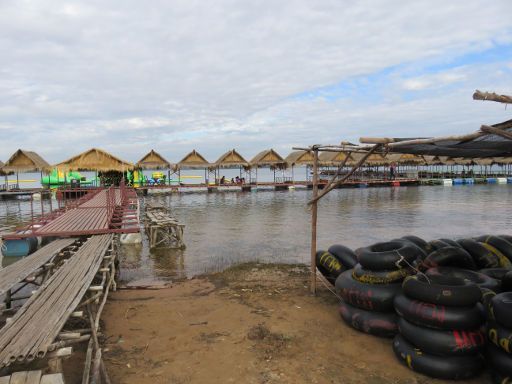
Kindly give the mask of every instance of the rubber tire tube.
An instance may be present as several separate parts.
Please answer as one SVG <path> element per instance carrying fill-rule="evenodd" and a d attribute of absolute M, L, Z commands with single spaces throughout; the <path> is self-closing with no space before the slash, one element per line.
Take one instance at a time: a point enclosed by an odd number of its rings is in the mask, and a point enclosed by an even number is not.
<path fill-rule="evenodd" d="M 493 343 L 489 343 L 486 352 L 486 356 L 487 360 L 494 369 L 500 373 L 505 376 L 512 376 L 512 359 L 510 355 L 506 353 L 500 348 L 496 347 Z"/>
<path fill-rule="evenodd" d="M 491 373 L 492 382 L 495 384 L 512 384 L 512 378 L 509 376 L 500 374 L 500 373 L 494 370 Z"/>
<path fill-rule="evenodd" d="M 479 303 L 471 307 L 449 307 L 410 299 L 403 294 L 399 294 L 394 298 L 395 310 L 398 314 L 410 322 L 423 327 L 446 330 L 472 330 L 480 327 L 485 319 L 483 306 Z"/>
<path fill-rule="evenodd" d="M 360 264 L 356 264 L 353 270 L 352 275 L 354 279 L 360 282 L 368 284 L 389 284 L 394 283 L 401 282 L 408 276 L 412 273 L 410 269 L 400 269 L 388 271 L 373 271 L 364 269 Z"/>
<path fill-rule="evenodd" d="M 512 271 L 508 271 L 503 277 L 501 280 L 501 288 L 502 292 L 508 292 L 512 291 Z"/>
<path fill-rule="evenodd" d="M 442 266 L 454 266 L 467 269 L 476 270 L 477 267 L 470 254 L 461 247 L 456 247 L 448 246 L 437 250 L 428 255 L 426 259 L 423 262 L 423 268 L 432 268 Z"/>
<path fill-rule="evenodd" d="M 360 282 L 354 279 L 352 275 L 352 269 L 342 273 L 336 280 L 335 285 L 336 291 L 345 302 L 358 308 L 371 311 L 386 312 L 392 312 L 394 308 L 393 300 L 395 295 L 401 292 L 402 288 L 400 283 L 392 284 L 368 284 Z"/>
<path fill-rule="evenodd" d="M 328 271 L 320 265 L 316 265 L 317 268 L 324 277 L 330 284 L 334 286 L 335 284 L 335 279 L 330 275 L 329 271 Z"/>
<path fill-rule="evenodd" d="M 493 236 L 491 235 L 489 236 L 482 236 L 477 239 L 477 241 L 483 242 L 491 245 L 497 249 L 502 253 L 511 261 L 512 261 L 512 244 L 508 241 L 503 238 L 497 236 Z"/>
<path fill-rule="evenodd" d="M 420 248 L 427 254 L 431 252 L 432 250 L 427 242 L 421 238 L 417 236 L 411 235 L 407 235 L 409 236 L 403 236 L 402 239 L 409 241 L 413 243 Z"/>
<path fill-rule="evenodd" d="M 500 266 L 499 258 L 487 248 L 480 243 L 472 239 L 461 239 L 457 241 L 473 258 L 476 264 L 480 268 L 496 268 Z"/>
<path fill-rule="evenodd" d="M 512 328 L 512 292 L 504 292 L 494 296 L 491 301 L 492 308 L 494 315 L 496 321 L 502 325 L 507 328 Z"/>
<path fill-rule="evenodd" d="M 417 372 L 433 378 L 449 380 L 457 380 L 468 379 L 477 375 L 482 371 L 484 365 L 483 360 L 479 355 L 473 356 L 450 356 L 452 357 L 442 356 L 442 357 L 424 353 L 415 347 L 401 335 L 397 335 L 393 341 L 393 350 L 398 358 L 403 363 L 411 369 Z"/>
<path fill-rule="evenodd" d="M 355 253 L 349 248 L 340 244 L 336 244 L 329 247 L 328 252 L 335 256 L 346 269 L 350 269 L 354 267 L 357 262 L 357 258 Z"/>
<path fill-rule="evenodd" d="M 400 317 L 398 321 L 399 333 L 415 346 L 424 352 L 440 356 L 456 356 L 473 355 L 478 353 L 485 347 L 486 343 L 485 332 L 481 329 L 469 330 L 449 330 L 445 331 L 426 328 L 415 325 Z"/>
<path fill-rule="evenodd" d="M 328 272 L 329 276 L 335 280 L 345 269 L 343 265 L 339 262 L 337 258 L 327 251 L 320 250 L 316 252 L 316 267 L 321 266 L 324 270 Z"/>
<path fill-rule="evenodd" d="M 484 242 L 480 242 L 480 244 L 486 248 L 491 252 L 497 256 L 499 260 L 499 267 L 506 268 L 510 270 L 512 270 L 512 262 L 500 251 L 496 248 L 490 244 Z"/>
<path fill-rule="evenodd" d="M 438 240 L 434 239 L 436 240 L 432 240 L 427 244 L 429 244 L 431 249 L 431 253 L 437 250 L 441 249 L 450 245 L 441 240 Z"/>
<path fill-rule="evenodd" d="M 498 347 L 502 349 L 506 354 L 512 354 L 512 330 L 505 327 L 495 321 L 488 322 L 487 331 L 488 340 Z M 509 357 L 512 359 L 512 356 Z"/>
<path fill-rule="evenodd" d="M 425 252 L 423 248 L 420 247 L 413 242 L 407 239 L 401 238 L 396 238 L 398 239 L 393 239 L 390 241 L 394 241 L 405 242 L 410 245 L 414 247 L 417 253 L 417 255 L 416 259 L 422 260 L 427 257 L 427 252 Z"/>
<path fill-rule="evenodd" d="M 481 288 L 482 293 L 482 297 L 481 302 L 485 310 L 485 314 L 488 322 L 493 321 L 495 321 L 494 313 L 493 311 L 492 304 L 492 300 L 494 296 L 496 296 L 497 293 L 491 290 L 483 288 Z"/>
<path fill-rule="evenodd" d="M 479 272 L 497 280 L 502 280 L 506 273 L 510 272 L 510 270 L 509 269 L 497 267 L 498 268 L 488 268 L 480 269 Z"/>
<path fill-rule="evenodd" d="M 461 246 L 457 241 L 450 239 L 444 238 L 440 238 L 442 239 L 438 239 L 441 241 L 448 244 L 450 246 L 457 247 L 461 247 Z"/>
<path fill-rule="evenodd" d="M 442 276 L 426 276 L 420 274 L 408 277 L 404 281 L 402 287 L 404 292 L 410 299 L 422 301 L 438 305 L 454 306 L 461 307 L 472 306 L 480 301 L 482 294 L 480 288 L 475 284 L 455 277 L 440 275 Z"/>
<path fill-rule="evenodd" d="M 501 289 L 501 281 L 497 280 L 482 273 L 470 270 L 460 268 L 452 267 L 438 267 L 436 268 L 431 268 L 426 271 L 427 276 L 441 275 L 446 276 L 458 278 L 468 282 L 471 282 L 475 284 L 480 288 L 484 288 L 492 290 L 496 292 Z"/>
<path fill-rule="evenodd" d="M 340 301 L 339 312 L 341 317 L 348 325 L 357 330 L 365 333 L 380 337 L 392 337 L 396 335 L 398 331 L 397 322 L 398 318 L 396 314 L 392 312 L 387 313 L 367 311 L 350 305 L 342 301 Z"/>
<path fill-rule="evenodd" d="M 377 243 L 368 247 L 359 248 L 357 254 L 359 263 L 366 269 L 378 271 L 405 268 L 409 267 L 414 260 L 419 257 L 419 253 L 416 247 L 413 246 L 406 241 L 393 241 L 391 242 L 387 242 Z"/>
<path fill-rule="evenodd" d="M 501 234 L 497 236 L 501 238 L 502 238 L 512 244 L 512 236 L 508 235 L 505 235 Z"/>

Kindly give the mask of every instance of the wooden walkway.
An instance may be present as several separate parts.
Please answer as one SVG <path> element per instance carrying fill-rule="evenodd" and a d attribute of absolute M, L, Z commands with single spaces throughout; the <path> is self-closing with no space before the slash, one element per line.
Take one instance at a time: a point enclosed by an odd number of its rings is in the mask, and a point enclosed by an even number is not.
<path fill-rule="evenodd" d="M 54 212 L 45 218 L 41 218 L 40 222 L 16 229 L 14 233 L 4 235 L 2 239 L 17 239 L 36 236 L 46 237 L 50 236 L 63 237 L 72 237 L 111 233 L 135 233 L 139 231 L 138 200 L 135 190 L 131 188 L 112 188 L 100 190 L 95 189 L 72 204 L 67 205 L 65 209 Z"/>
<path fill-rule="evenodd" d="M 112 242 L 112 235 L 102 235 L 89 238 L 70 259 L 61 266 L 27 301 L 4 326 L 0 331 L 0 368 L 16 363 L 31 361 L 37 358 L 41 358 L 56 348 L 55 341 L 69 317 L 77 307 L 89 288 Z"/>
<path fill-rule="evenodd" d="M 39 269 L 47 263 L 65 248 L 76 242 L 72 237 L 71 239 L 62 239 L 54 241 L 40 249 L 31 255 L 22 259 L 0 270 L 0 295 L 4 294 L 16 284 L 24 280 L 29 276 L 35 273 Z"/>
<path fill-rule="evenodd" d="M 43 375 L 41 370 L 36 370 L 34 371 L 26 371 L 16 372 L 9 376 L 4 376 L 0 377 L 0 384 L 64 384 L 63 376 L 61 373 L 47 374 Z"/>

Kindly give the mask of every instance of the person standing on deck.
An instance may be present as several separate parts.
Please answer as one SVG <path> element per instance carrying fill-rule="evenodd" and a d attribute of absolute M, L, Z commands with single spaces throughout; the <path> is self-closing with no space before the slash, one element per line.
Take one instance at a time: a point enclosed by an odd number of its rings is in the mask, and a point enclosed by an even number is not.
<path fill-rule="evenodd" d="M 391 164 L 389 168 L 389 177 L 392 181 L 395 177 L 395 168 L 394 164 Z"/>

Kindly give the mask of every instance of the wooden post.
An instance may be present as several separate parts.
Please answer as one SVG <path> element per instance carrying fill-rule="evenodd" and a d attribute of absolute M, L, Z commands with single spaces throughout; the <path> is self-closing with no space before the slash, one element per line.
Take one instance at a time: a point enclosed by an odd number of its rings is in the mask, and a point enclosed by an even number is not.
<path fill-rule="evenodd" d="M 316 293 L 316 259 L 317 237 L 317 225 L 318 203 L 317 199 L 318 193 L 318 150 L 314 145 L 313 149 L 314 151 L 313 174 L 313 197 L 314 203 L 312 204 L 311 217 L 312 232 L 311 245 L 311 275 L 310 290 L 313 295 L 317 294 Z"/>

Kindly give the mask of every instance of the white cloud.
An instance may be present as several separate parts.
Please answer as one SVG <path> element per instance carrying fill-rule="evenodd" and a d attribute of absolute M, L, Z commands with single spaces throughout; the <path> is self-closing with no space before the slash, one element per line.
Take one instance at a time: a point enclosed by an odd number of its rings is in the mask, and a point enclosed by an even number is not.
<path fill-rule="evenodd" d="M 484 118 L 500 120 L 503 110 L 458 102 L 469 97 L 473 89 L 507 84 L 507 63 L 495 68 L 492 76 L 471 68 L 411 77 L 397 73 L 390 88 L 374 86 L 383 99 L 371 103 L 345 99 L 330 101 L 322 99 L 294 100 L 293 96 L 359 76 L 371 75 L 393 66 L 450 58 L 492 47 L 495 42 L 511 42 L 510 19 L 512 3 L 506 0 L 489 2 L 483 0 L 402 2 L 397 0 L 344 2 L 294 0 L 285 2 L 220 0 L 208 3 L 190 0 L 140 2 L 135 0 L 66 2 L 62 0 L 46 1 L 0 1 L 0 159 L 5 159 L 18 147 L 36 150 L 54 162 L 92 146 L 102 147 L 134 161 L 153 146 L 174 161 L 195 146 L 213 159 L 228 148 L 237 147 L 251 155 L 272 145 L 287 154 L 292 145 L 324 141 L 337 142 L 346 136 L 356 139 L 360 129 L 371 134 L 413 125 L 425 132 L 434 132 L 431 121 L 459 129 L 461 119 L 467 119 L 468 111 L 459 109 L 461 104 L 479 113 L 470 113 L 477 125 Z M 400 96 L 403 89 L 423 91 L 421 100 L 403 101 Z M 451 86 L 440 103 L 437 84 Z"/>

